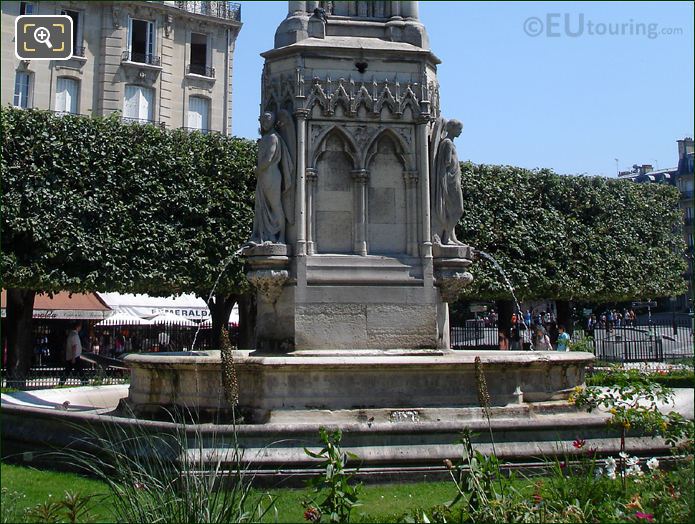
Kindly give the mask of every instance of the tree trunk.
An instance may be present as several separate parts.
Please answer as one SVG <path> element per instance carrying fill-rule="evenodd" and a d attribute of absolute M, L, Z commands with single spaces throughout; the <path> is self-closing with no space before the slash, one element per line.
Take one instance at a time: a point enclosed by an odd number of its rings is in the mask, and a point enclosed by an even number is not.
<path fill-rule="evenodd" d="M 227 324 L 233 308 L 240 296 L 235 294 L 229 295 L 224 295 L 215 293 L 208 304 L 210 310 L 212 326 L 211 341 L 211 349 L 221 349 L 221 331 Z"/>
<path fill-rule="evenodd" d="M 573 333 L 573 322 L 571 312 L 571 304 L 569 301 L 561 300 L 556 301 L 557 318 L 557 322 L 558 326 L 563 325 L 567 333 L 571 336 Z"/>
<path fill-rule="evenodd" d="M 8 377 L 12 380 L 22 381 L 26 379 L 31 365 L 33 348 L 33 309 L 36 292 L 34 290 L 18 289 L 7 289 L 6 320 L 8 355 L 7 367 Z"/>
<path fill-rule="evenodd" d="M 499 300 L 495 302 L 498 315 L 498 325 L 499 329 L 503 329 L 509 338 L 511 327 L 511 318 L 515 308 L 513 301 L 509 300 Z"/>
<path fill-rule="evenodd" d="M 240 317 L 239 330 L 239 349 L 255 349 L 255 336 L 256 314 L 256 308 L 255 293 L 251 292 L 240 296 L 239 305 L 239 313 Z"/>

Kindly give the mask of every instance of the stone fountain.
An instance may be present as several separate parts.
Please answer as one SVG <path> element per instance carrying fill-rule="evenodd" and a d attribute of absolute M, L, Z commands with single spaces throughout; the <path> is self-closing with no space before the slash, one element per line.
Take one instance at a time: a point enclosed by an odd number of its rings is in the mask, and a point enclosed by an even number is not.
<path fill-rule="evenodd" d="M 455 227 L 464 212 L 456 141 L 463 129 L 461 121 L 445 119 L 441 114 L 437 68 L 440 62 L 429 48 L 427 34 L 418 17 L 418 2 L 289 2 L 288 16 L 277 29 L 274 48 L 264 54 L 256 199 L 253 232 L 243 252 L 257 299 L 256 350 L 235 353 L 241 408 L 250 422 L 263 423 L 285 417 L 311 419 L 311 410 L 340 411 L 349 419 L 360 409 L 392 410 L 463 409 L 478 406 L 473 360 L 478 356 L 486 367 L 492 406 L 525 409 L 565 400 L 570 390 L 583 382 L 584 366 L 594 358 L 586 353 L 455 352 L 450 349 L 448 306 L 473 279 L 469 269 L 477 252 L 456 236 Z M 140 414 L 181 404 L 212 412 L 222 411 L 219 352 L 193 355 L 140 355 L 127 358 L 133 372 L 128 403 Z"/>
<path fill-rule="evenodd" d="M 487 429 L 479 399 L 481 365 L 486 379 L 497 450 L 499 455 L 523 459 L 567 451 L 556 440 L 600 437 L 602 449 L 619 446 L 618 440 L 606 441 L 605 414 L 582 414 L 567 402 L 570 390 L 584 381 L 584 367 L 594 359 L 589 353 L 527 352 L 455 352 L 450 349 L 448 306 L 473 279 L 469 271 L 477 251 L 456 237 L 455 226 L 463 213 L 457 143 L 463 125 L 441 115 L 436 56 L 431 52 L 415 1 L 330 2 L 290 1 L 287 17 L 277 29 L 274 48 L 264 53 L 255 217 L 253 233 L 243 251 L 258 303 L 255 351 L 234 351 L 242 424 L 231 428 L 230 407 L 223 393 L 220 351 L 133 355 L 126 358 L 132 374 L 125 404 L 154 431 L 173 431 L 174 423 L 156 422 L 163 409 L 186 408 L 217 423 L 199 426 L 200 431 L 239 440 L 256 468 L 274 472 L 310 464 L 302 446 L 315 440 L 321 425 L 343 428 L 345 444 L 363 458 L 363 467 L 427 468 L 459 453 L 454 444 L 461 429 Z M 64 440 L 78 414 L 37 412 L 34 408 L 2 405 L 11 443 L 35 439 L 37 424 Z M 113 424 L 130 424 L 121 411 L 101 407 L 92 417 Z M 223 446 L 206 452 L 226 453 Z M 485 451 L 485 431 L 479 441 Z"/>

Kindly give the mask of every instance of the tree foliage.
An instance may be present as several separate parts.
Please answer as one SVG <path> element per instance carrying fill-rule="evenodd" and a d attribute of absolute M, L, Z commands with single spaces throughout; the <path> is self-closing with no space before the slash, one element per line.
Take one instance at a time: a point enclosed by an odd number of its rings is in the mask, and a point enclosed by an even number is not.
<path fill-rule="evenodd" d="M 684 292 L 685 246 L 682 235 L 682 214 L 678 208 L 679 192 L 671 186 L 652 184 L 638 184 L 628 181 L 585 176 L 560 176 L 549 170 L 529 170 L 513 167 L 465 163 L 461 165 L 465 213 L 456 230 L 459 239 L 493 255 L 508 274 L 520 299 L 582 300 L 600 302 L 629 300 L 634 298 L 675 295 Z M 475 281 L 465 295 L 470 298 L 495 300 L 511 298 L 501 278 L 490 264 L 482 260 L 472 266 Z"/>
<path fill-rule="evenodd" d="M 46 111 L 2 109 L 2 252 L 0 259 L 4 286 L 42 291 L 90 291 L 99 290 L 169 294 L 183 292 L 209 293 L 223 265 L 249 236 L 252 218 L 255 154 L 255 142 L 220 135 L 167 131 L 151 125 L 124 124 L 117 118 L 58 117 Z M 217 287 L 223 293 L 239 292 L 246 284 L 238 258 L 231 263 Z"/>

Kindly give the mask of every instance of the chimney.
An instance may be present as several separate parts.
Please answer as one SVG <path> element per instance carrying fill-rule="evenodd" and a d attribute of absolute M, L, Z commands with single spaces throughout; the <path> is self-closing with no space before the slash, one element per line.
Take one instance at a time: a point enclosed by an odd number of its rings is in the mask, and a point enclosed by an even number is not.
<path fill-rule="evenodd" d="M 694 142 L 692 138 L 688 137 L 677 141 L 678 145 L 678 155 L 679 161 L 685 159 L 688 154 L 692 154 L 694 150 Z"/>

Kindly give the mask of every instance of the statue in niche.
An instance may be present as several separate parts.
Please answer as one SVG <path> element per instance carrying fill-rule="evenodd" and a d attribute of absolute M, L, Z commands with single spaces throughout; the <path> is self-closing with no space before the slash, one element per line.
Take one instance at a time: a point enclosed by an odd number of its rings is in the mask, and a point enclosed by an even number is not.
<path fill-rule="evenodd" d="M 286 223 L 294 224 L 294 155 L 296 144 L 293 118 L 287 110 L 280 110 L 277 119 L 273 112 L 264 112 L 260 119 L 262 137 L 258 144 L 258 158 L 256 172 L 257 178 L 253 230 L 248 246 L 268 244 L 286 244 Z"/>
<path fill-rule="evenodd" d="M 459 121 L 453 120 L 447 121 L 440 117 L 434 124 L 432 134 L 430 147 L 431 163 L 431 214 L 433 241 L 442 245 L 464 245 L 456 237 L 455 228 L 463 213 L 463 199 L 461 183 L 461 172 L 457 152 L 453 140 L 461 134 L 464 125 Z"/>

